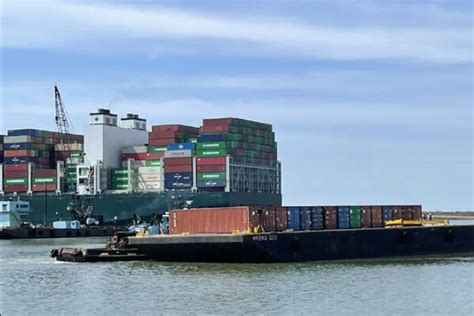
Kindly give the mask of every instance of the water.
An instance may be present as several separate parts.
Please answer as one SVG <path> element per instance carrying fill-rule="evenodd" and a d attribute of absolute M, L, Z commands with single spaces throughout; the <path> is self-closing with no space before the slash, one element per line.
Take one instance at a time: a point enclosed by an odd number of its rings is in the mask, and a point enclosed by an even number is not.
<path fill-rule="evenodd" d="M 474 308 L 474 256 L 435 257 L 383 260 L 365 260 L 292 264 L 249 265 L 229 264 L 169 264 L 154 262 L 129 262 L 73 264 L 57 262 L 48 256 L 52 248 L 64 246 L 102 246 L 106 241 L 102 238 L 0 241 L 0 315 L 53 315 L 83 315 L 100 314 L 104 315 L 209 314 L 229 315 L 236 314 L 327 314 L 374 315 L 407 314 L 472 315 Z"/>

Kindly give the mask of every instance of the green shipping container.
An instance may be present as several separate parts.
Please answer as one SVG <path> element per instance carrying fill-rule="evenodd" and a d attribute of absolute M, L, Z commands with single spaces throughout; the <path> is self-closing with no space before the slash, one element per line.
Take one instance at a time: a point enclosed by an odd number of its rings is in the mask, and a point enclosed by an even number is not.
<path fill-rule="evenodd" d="M 83 156 L 83 153 L 81 152 L 72 152 L 71 155 L 72 158 L 79 158 Z"/>
<path fill-rule="evenodd" d="M 225 173 L 223 172 L 218 172 L 214 173 L 198 173 L 197 175 L 198 181 L 215 180 L 225 180 Z"/>
<path fill-rule="evenodd" d="M 225 149 L 219 149 L 213 150 L 208 149 L 204 150 L 197 150 L 197 157 L 214 157 L 225 156 L 226 154 L 227 153 Z"/>
<path fill-rule="evenodd" d="M 112 189 L 117 190 L 124 190 L 128 189 L 128 184 L 124 183 L 126 184 L 114 184 L 112 185 Z M 132 184 L 132 189 L 136 188 L 136 186 Z"/>
<path fill-rule="evenodd" d="M 33 177 L 32 181 L 34 185 L 35 184 L 55 184 L 56 182 L 56 177 Z"/>
<path fill-rule="evenodd" d="M 148 148 L 147 152 L 150 153 L 154 153 L 163 152 L 167 150 L 167 146 L 148 146 Z"/>
<path fill-rule="evenodd" d="M 145 165 L 148 167 L 160 167 L 161 165 L 161 160 L 149 160 L 145 162 Z"/>
<path fill-rule="evenodd" d="M 362 226 L 361 223 L 361 210 L 360 206 L 351 206 L 350 209 L 350 224 L 351 228 L 359 228 Z"/>
<path fill-rule="evenodd" d="M 28 179 L 26 178 L 5 178 L 4 180 L 4 184 L 7 185 L 15 185 L 28 184 Z"/>
<path fill-rule="evenodd" d="M 226 146 L 225 142 L 203 142 L 197 144 L 197 150 L 206 151 L 221 150 L 225 150 Z"/>
<path fill-rule="evenodd" d="M 128 169 L 116 169 L 112 171 L 112 176 L 128 176 Z M 136 174 L 136 172 L 133 168 L 131 171 L 131 172 L 132 177 Z"/>

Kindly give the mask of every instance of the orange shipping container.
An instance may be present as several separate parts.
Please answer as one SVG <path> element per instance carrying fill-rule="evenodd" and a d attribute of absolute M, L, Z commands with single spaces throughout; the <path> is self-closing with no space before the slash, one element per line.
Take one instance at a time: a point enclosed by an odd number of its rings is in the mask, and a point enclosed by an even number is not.
<path fill-rule="evenodd" d="M 260 224 L 263 225 L 264 223 L 268 225 L 267 231 L 275 230 L 271 227 L 275 228 L 275 213 L 273 207 L 257 207 L 241 206 L 239 207 L 213 208 L 205 208 L 185 210 L 172 210 L 170 213 L 170 234 L 180 234 L 187 233 L 191 234 L 222 233 L 232 233 L 236 231 L 244 233 L 248 229 L 252 229 Z"/>
<path fill-rule="evenodd" d="M 4 153 L 4 157 L 27 157 L 31 156 L 32 152 L 28 150 L 5 150 Z"/>

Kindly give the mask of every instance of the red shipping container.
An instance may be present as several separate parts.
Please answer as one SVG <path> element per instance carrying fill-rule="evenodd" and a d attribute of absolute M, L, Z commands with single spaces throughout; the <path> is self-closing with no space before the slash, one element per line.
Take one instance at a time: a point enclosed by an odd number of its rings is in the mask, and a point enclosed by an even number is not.
<path fill-rule="evenodd" d="M 225 172 L 226 170 L 226 165 L 198 165 L 197 167 L 197 171 L 200 172 L 206 173 L 207 172 Z"/>
<path fill-rule="evenodd" d="M 368 228 L 372 227 L 372 222 L 371 207 L 369 206 L 362 206 L 361 209 L 361 215 L 362 227 Z"/>
<path fill-rule="evenodd" d="M 188 173 L 192 172 L 192 165 L 175 165 L 177 166 L 171 165 L 165 165 L 164 168 L 164 172 L 167 173 L 172 173 L 183 172 Z"/>
<path fill-rule="evenodd" d="M 4 153 L 4 157 L 30 157 L 32 156 L 32 152 L 29 150 L 5 150 Z"/>
<path fill-rule="evenodd" d="M 383 227 L 383 220 L 382 207 L 380 206 L 371 206 L 371 227 Z"/>
<path fill-rule="evenodd" d="M 179 158 L 165 158 L 164 161 L 165 166 L 170 166 L 187 165 L 192 165 L 192 158 L 190 157 L 181 157 Z"/>
<path fill-rule="evenodd" d="M 194 234 L 217 233 L 231 233 L 235 231 L 245 232 L 248 229 L 252 229 L 258 225 L 255 214 L 260 214 L 265 217 L 265 212 L 257 212 L 263 208 L 242 206 L 240 207 L 212 208 L 207 208 L 184 210 L 174 210 L 170 211 L 170 234 L 177 234 L 187 233 Z"/>
<path fill-rule="evenodd" d="M 201 132 L 201 133 L 205 134 L 218 133 L 227 133 L 229 128 L 229 126 L 225 126 L 219 125 L 221 126 L 203 126 Z"/>
<path fill-rule="evenodd" d="M 42 177 L 56 177 L 57 173 L 56 169 L 33 169 L 32 172 L 33 176 Z"/>
<path fill-rule="evenodd" d="M 327 229 L 337 229 L 337 207 L 333 206 L 325 206 L 324 208 L 323 206 L 324 212 L 324 227 Z"/>
<path fill-rule="evenodd" d="M 56 184 L 35 184 L 33 185 L 32 186 L 32 190 L 35 192 L 51 192 L 56 191 Z"/>
<path fill-rule="evenodd" d="M 151 146 L 164 146 L 174 143 L 178 142 L 176 141 L 178 140 L 174 138 L 158 139 L 154 139 L 150 138 L 148 142 L 148 145 Z"/>
<path fill-rule="evenodd" d="M 159 133 L 165 131 L 170 131 L 179 132 L 177 131 L 188 133 L 195 133 L 195 134 L 199 133 L 199 128 L 191 126 L 184 125 L 178 124 L 170 124 L 168 125 L 156 125 L 152 126 L 152 133 Z"/>
<path fill-rule="evenodd" d="M 28 170 L 24 170 L 6 171 L 5 169 L 4 173 L 4 177 L 7 178 L 24 178 L 28 177 Z"/>
<path fill-rule="evenodd" d="M 277 231 L 283 231 L 287 229 L 288 229 L 288 211 L 286 207 L 277 207 L 275 208 L 276 216 L 276 225 Z"/>
<path fill-rule="evenodd" d="M 420 205 L 414 205 L 413 208 L 413 219 L 419 221 L 423 220 L 422 219 L 422 206 Z"/>
<path fill-rule="evenodd" d="M 27 171 L 28 169 L 28 164 L 4 164 L 3 166 L 4 172 L 11 171 Z"/>
<path fill-rule="evenodd" d="M 175 139 L 179 137 L 179 132 L 175 131 L 168 130 L 165 130 L 161 131 L 153 131 L 150 133 L 149 134 L 149 138 L 150 140 L 155 139 Z"/>
<path fill-rule="evenodd" d="M 127 161 L 128 159 L 141 160 L 146 160 L 147 158 L 147 153 L 130 153 L 128 154 L 122 154 L 122 161 Z"/>
<path fill-rule="evenodd" d="M 18 192 L 27 192 L 28 190 L 28 186 L 26 185 L 6 185 L 3 190 L 7 193 Z"/>
<path fill-rule="evenodd" d="M 274 207 L 267 207 L 257 206 L 252 209 L 252 213 L 257 213 L 260 217 L 262 226 L 265 232 L 275 231 L 277 230 L 276 225 L 276 213 Z"/>
<path fill-rule="evenodd" d="M 212 158 L 198 158 L 197 161 L 197 165 L 225 165 L 226 163 L 226 157 L 214 157 Z"/>
<path fill-rule="evenodd" d="M 50 160 L 48 159 L 50 158 L 39 158 L 38 160 L 39 164 L 44 165 L 42 166 L 46 165 L 49 165 Z"/>
<path fill-rule="evenodd" d="M 148 158 L 145 160 L 159 160 L 164 157 L 164 152 L 158 152 L 156 153 L 147 153 L 146 157 Z"/>
<path fill-rule="evenodd" d="M 203 127 L 208 126 L 214 127 L 215 126 L 228 126 L 232 125 L 232 118 L 219 118 L 215 119 L 204 119 L 203 122 Z"/>

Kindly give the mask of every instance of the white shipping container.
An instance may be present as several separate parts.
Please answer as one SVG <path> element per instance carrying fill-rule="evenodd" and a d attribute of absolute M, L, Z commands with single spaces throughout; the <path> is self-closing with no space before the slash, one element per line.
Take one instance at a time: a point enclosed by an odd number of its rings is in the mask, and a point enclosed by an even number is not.
<path fill-rule="evenodd" d="M 152 174 L 150 175 L 139 175 L 138 177 L 138 181 L 147 182 L 162 182 L 160 181 L 164 178 L 160 175 L 158 174 L 154 175 Z"/>
<path fill-rule="evenodd" d="M 147 146 L 143 146 L 145 145 L 141 146 L 133 146 L 123 147 L 121 151 L 122 154 L 126 154 L 141 153 L 147 153 Z"/>
<path fill-rule="evenodd" d="M 173 158 L 188 157 L 192 157 L 193 150 L 173 150 L 171 151 L 166 151 L 165 154 L 165 158 Z"/>
<path fill-rule="evenodd" d="M 163 189 L 161 183 L 151 183 L 153 184 L 145 183 L 138 183 L 137 189 L 141 191 L 162 191 Z"/>
<path fill-rule="evenodd" d="M 160 167 L 139 167 L 138 169 L 138 173 L 141 174 L 161 174 L 162 170 Z"/>
<path fill-rule="evenodd" d="M 26 135 L 24 136 L 5 136 L 4 138 L 4 142 L 5 144 L 14 143 L 31 143 L 32 141 L 32 137 L 30 136 L 26 136 Z"/>
<path fill-rule="evenodd" d="M 67 150 L 76 151 L 83 151 L 83 144 L 79 143 L 73 143 L 69 144 L 56 144 L 55 147 L 55 151 L 69 151 Z"/>

